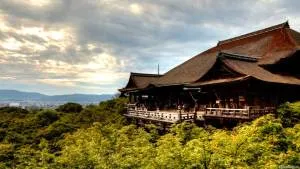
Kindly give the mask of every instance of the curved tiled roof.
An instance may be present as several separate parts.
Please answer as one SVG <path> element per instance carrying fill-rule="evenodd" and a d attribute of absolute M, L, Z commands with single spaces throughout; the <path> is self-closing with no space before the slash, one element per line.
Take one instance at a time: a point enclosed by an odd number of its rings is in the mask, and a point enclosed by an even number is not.
<path fill-rule="evenodd" d="M 153 83 L 158 80 L 158 78 L 162 75 L 155 74 L 137 73 L 131 72 L 128 83 L 127 84 L 123 89 L 120 89 L 120 91 L 128 91 L 140 89 L 147 87 L 150 83 Z"/>
<path fill-rule="evenodd" d="M 194 83 L 186 85 L 188 87 L 196 87 L 208 85 L 217 84 L 223 84 L 227 83 L 238 82 L 250 79 L 251 77 L 252 76 L 248 76 L 244 75 L 246 76 L 237 77 L 229 78 L 219 79 L 215 79 L 203 81 L 201 81 Z"/>
<path fill-rule="evenodd" d="M 224 63 L 242 73 L 263 81 L 281 83 L 300 85 L 299 79 L 273 74 L 260 66 L 274 64 L 285 58 L 292 56 L 300 49 L 300 33 L 291 29 L 286 21 L 285 23 L 277 25 L 250 33 L 233 38 L 221 41 L 214 47 L 195 56 L 172 69 L 160 77 L 147 82 L 148 84 L 159 86 L 178 85 L 189 84 L 197 82 L 211 69 L 216 62 L 220 53 L 228 53 L 229 55 L 244 56 L 250 60 L 255 57 L 255 62 L 242 61 L 234 58 L 226 59 Z M 145 82 L 144 84 L 139 86 L 147 86 Z"/>
<path fill-rule="evenodd" d="M 164 74 L 155 84 L 182 84 L 191 83 L 196 81 L 206 74 L 216 61 L 218 53 L 222 52 L 227 53 L 248 56 L 246 57 L 258 58 L 258 62 L 255 64 L 260 65 L 273 64 L 277 62 L 281 59 L 285 58 L 294 54 L 298 49 L 296 42 L 300 44 L 300 34 L 297 32 L 290 29 L 288 24 L 287 22 L 277 25 L 264 29 L 219 42 L 218 45 L 194 57 Z"/>
<path fill-rule="evenodd" d="M 289 32 L 291 36 L 291 37 L 294 41 L 298 48 L 300 47 L 300 33 L 296 31 L 291 29 L 287 29 Z"/>
<path fill-rule="evenodd" d="M 248 76 L 250 76 L 262 81 L 274 83 L 290 84 L 293 85 L 300 85 L 300 79 L 290 76 L 285 76 L 272 73 L 259 66 L 255 63 L 236 60 L 230 59 L 226 59 L 222 61 L 229 67 L 239 73 Z"/>
<path fill-rule="evenodd" d="M 289 26 L 288 22 L 284 22 L 284 23 L 276 25 L 263 29 L 249 33 L 242 35 L 232 38 L 220 41 L 219 41 L 218 45 L 221 45 L 235 41 L 236 41 L 248 38 L 262 34 L 264 34 L 271 31 L 284 28 L 289 28 Z"/>
<path fill-rule="evenodd" d="M 213 66 L 216 61 L 217 53 L 219 52 L 206 52 L 208 53 L 203 53 L 194 57 L 164 74 L 163 76 L 159 78 L 160 79 L 153 84 L 160 85 L 165 85 L 170 84 L 168 85 L 180 84 L 189 83 L 197 80 L 202 76 L 207 73 L 208 70 Z"/>

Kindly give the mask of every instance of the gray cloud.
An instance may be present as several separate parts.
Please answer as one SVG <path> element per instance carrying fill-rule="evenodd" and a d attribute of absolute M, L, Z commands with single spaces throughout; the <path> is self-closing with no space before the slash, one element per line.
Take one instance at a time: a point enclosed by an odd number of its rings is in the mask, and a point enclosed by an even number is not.
<path fill-rule="evenodd" d="M 286 1 L 270 0 L 221 1 L 203 0 L 191 0 L 183 2 L 178 0 L 164 0 L 160 1 L 142 0 L 137 1 L 93 0 L 80 1 L 74 0 L 54 0 L 44 7 L 30 6 L 15 0 L 0 0 L 0 16 L 3 15 L 6 24 L 12 30 L 6 31 L 0 31 L 0 43 L 12 38 L 21 43 L 29 43 L 19 49 L 7 49 L 0 45 L 0 75 L 18 78 L 13 82 L 18 86 L 16 81 L 33 81 L 37 79 L 78 79 L 82 78 L 80 73 L 93 73 L 102 77 L 100 72 L 109 69 L 111 73 L 121 77 L 119 81 L 113 81 L 97 86 L 106 90 L 88 88 L 90 87 L 97 88 L 94 83 L 80 80 L 71 82 L 76 84 L 67 92 L 79 90 L 86 92 L 114 92 L 126 82 L 125 74 L 131 71 L 137 71 L 155 73 L 158 62 L 162 71 L 166 71 L 185 60 L 216 44 L 218 40 L 222 40 L 237 35 L 282 22 L 288 19 L 295 19 L 290 21 L 291 25 L 300 26 L 300 20 L 296 20 L 300 13 L 297 8 L 300 2 L 295 0 Z M 70 35 L 63 41 L 46 39 L 35 34 L 21 34 L 15 31 L 26 27 L 42 27 L 45 32 L 58 30 L 71 29 Z M 84 68 L 79 69 L 80 65 L 90 66 L 97 55 L 111 60 L 113 67 L 105 63 L 101 64 L 101 59 L 98 64 L 100 70 Z M 30 46 L 31 43 L 40 45 L 46 49 L 37 50 Z M 130 9 L 134 3 L 140 9 Z M 113 58 L 107 58 L 101 54 L 108 54 Z M 50 72 L 57 67 L 60 72 Z M 49 88 L 52 84 L 40 84 Z M 63 67 L 69 65 L 74 67 L 66 69 Z M 14 55 L 20 55 L 28 57 L 18 57 Z M 53 63 L 48 60 L 57 61 Z M 39 85 L 37 80 L 35 84 Z"/>

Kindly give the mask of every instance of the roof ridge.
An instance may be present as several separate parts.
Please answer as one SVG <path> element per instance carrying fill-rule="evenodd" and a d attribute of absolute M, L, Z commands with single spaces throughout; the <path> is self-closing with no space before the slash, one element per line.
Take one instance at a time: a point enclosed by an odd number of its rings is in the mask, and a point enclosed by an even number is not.
<path fill-rule="evenodd" d="M 163 75 L 154 74 L 146 73 L 142 73 L 132 72 L 129 74 L 139 76 L 145 76 L 158 77 Z"/>
<path fill-rule="evenodd" d="M 218 42 L 217 46 L 231 42 L 239 40 L 250 37 L 262 34 L 268 32 L 279 29 L 286 28 L 290 28 L 288 21 L 287 20 L 286 22 L 276 25 L 262 29 L 252 32 L 248 33 L 238 36 L 236 36 L 236 37 L 224 40 Z"/>
<path fill-rule="evenodd" d="M 295 46 L 295 49 L 298 50 L 300 49 L 300 43 L 299 39 L 300 32 L 299 32 L 296 30 L 289 28 L 287 32 L 289 38 Z M 296 33 L 299 37 L 295 37 L 295 35 Z"/>

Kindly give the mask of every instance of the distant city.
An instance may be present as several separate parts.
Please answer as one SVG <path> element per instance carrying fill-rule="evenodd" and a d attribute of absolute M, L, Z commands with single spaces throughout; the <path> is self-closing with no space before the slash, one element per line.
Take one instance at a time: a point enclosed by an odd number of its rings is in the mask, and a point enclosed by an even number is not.
<path fill-rule="evenodd" d="M 47 108 L 55 108 L 67 102 L 60 102 L 62 101 L 56 102 L 48 102 L 40 101 L 42 102 L 36 101 L 9 101 L 11 100 L 3 101 L 1 99 L 0 103 L 0 107 L 19 107 L 25 109 L 30 109 Z M 85 103 L 88 104 L 97 104 L 95 103 Z M 85 104 L 80 103 L 80 104 L 85 105 Z"/>
<path fill-rule="evenodd" d="M 102 101 L 104 101 L 112 98 L 114 96 L 110 94 L 95 95 L 85 94 L 58 95 L 55 95 L 51 96 L 39 93 L 29 92 L 25 92 L 14 90 L 0 90 L 0 107 L 18 107 L 26 109 L 45 108 L 55 108 L 59 106 L 68 102 L 73 102 L 78 103 L 84 106 L 87 105 L 94 104 L 98 104 Z"/>

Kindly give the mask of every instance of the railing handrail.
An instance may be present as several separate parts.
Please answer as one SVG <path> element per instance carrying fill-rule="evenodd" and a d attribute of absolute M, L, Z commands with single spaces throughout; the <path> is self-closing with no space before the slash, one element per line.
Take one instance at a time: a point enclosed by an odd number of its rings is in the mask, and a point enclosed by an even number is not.
<path fill-rule="evenodd" d="M 208 110 L 226 110 L 239 111 L 248 111 L 248 109 L 240 109 L 226 108 L 205 108 Z"/>
<path fill-rule="evenodd" d="M 200 118 L 197 112 L 193 111 L 185 111 L 182 109 L 164 110 L 149 110 L 145 107 L 132 106 L 128 107 L 128 115 L 144 118 L 151 119 L 156 119 L 162 121 L 176 122 L 178 121 L 185 120 L 189 120 L 193 119 Z M 254 106 L 250 107 L 247 107 L 242 109 L 232 108 L 213 108 L 211 107 L 205 108 L 203 112 L 204 114 L 200 116 L 209 116 L 237 118 L 255 118 L 259 116 L 270 112 L 276 109 L 274 108 L 268 107 L 262 108 L 258 108 L 258 106 Z"/>

